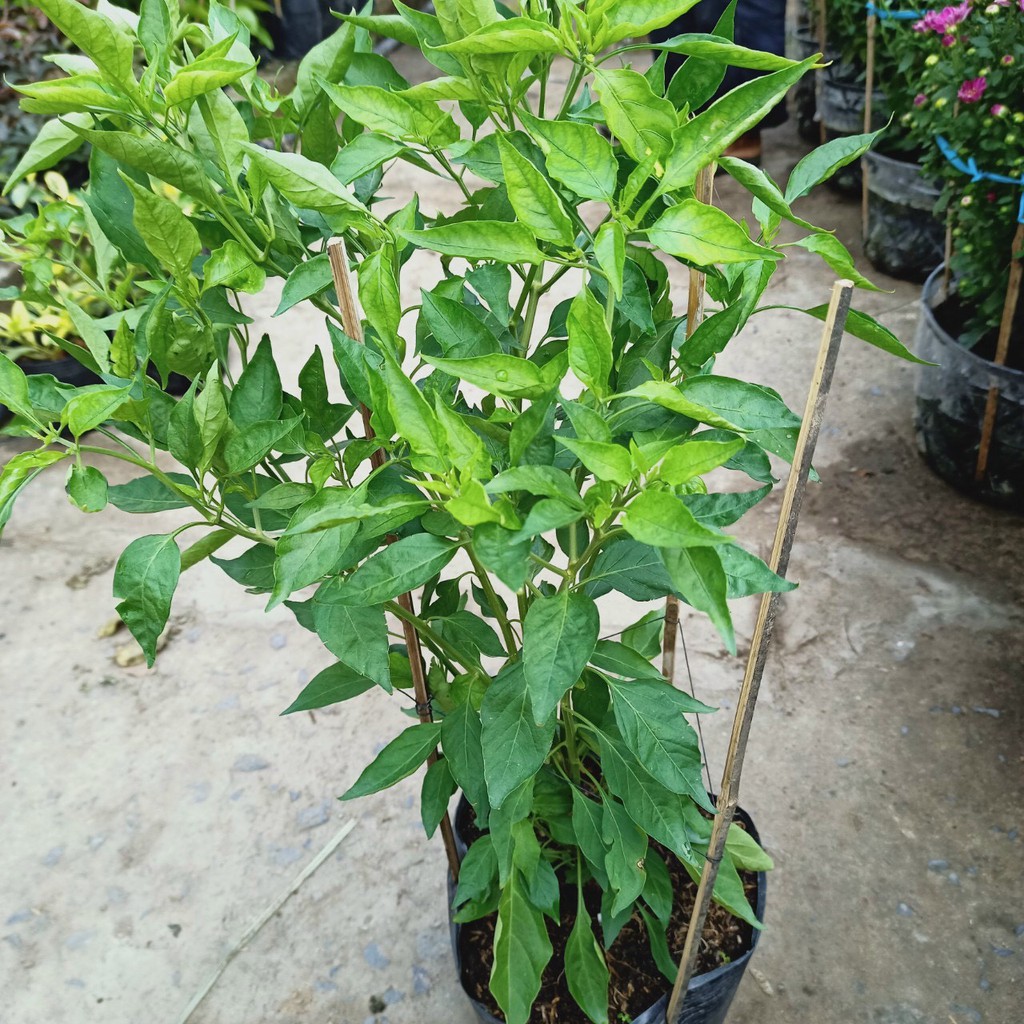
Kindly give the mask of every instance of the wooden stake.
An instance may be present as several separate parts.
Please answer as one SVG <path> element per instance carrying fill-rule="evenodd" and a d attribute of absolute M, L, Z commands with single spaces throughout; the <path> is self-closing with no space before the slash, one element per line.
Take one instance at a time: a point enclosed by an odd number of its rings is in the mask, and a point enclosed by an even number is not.
<path fill-rule="evenodd" d="M 343 240 L 335 240 L 328 244 L 328 253 L 344 329 L 347 335 L 360 343 L 364 342 L 361 320 L 349 270 L 347 253 Z M 402 626 L 408 652 L 418 714 L 422 724 L 432 722 L 433 718 L 421 647 L 417 631 L 411 623 L 403 619 Z M 450 818 L 446 811 L 440 822 L 440 830 L 452 876 L 458 881 L 460 862 Z M 363 404 L 361 408 L 365 438 L 372 439 L 375 435 L 370 423 L 370 410 Z M 407 613 L 414 614 L 411 593 L 398 596 L 398 602 Z M 371 456 L 371 466 L 378 468 L 384 463 L 384 451 L 378 447 Z M 436 749 L 427 760 L 428 766 L 436 761 L 438 757 Z M 396 538 L 388 537 L 388 544 Z"/>
<path fill-rule="evenodd" d="M 668 1007 L 667 1021 L 672 1024 L 677 1020 L 689 981 L 693 975 L 704 925 L 728 834 L 739 799 L 739 786 L 751 723 L 773 630 L 778 603 L 778 592 L 763 594 L 734 720 L 709 846 L 679 969 Z M 784 496 L 769 564 L 773 571 L 784 576 L 787 570 L 804 491 L 829 392 L 854 286 L 851 281 L 837 281 L 834 287 L 791 469 Z"/>
<path fill-rule="evenodd" d="M 669 682 L 673 682 L 675 675 L 675 659 L 678 634 L 679 600 L 671 595 L 666 599 L 662 648 L 662 673 Z M 690 268 L 688 272 L 688 293 L 686 331 L 687 339 L 691 337 L 703 319 L 703 306 L 705 290 L 705 275 Z M 694 188 L 695 198 L 709 205 L 713 197 L 713 187 L 715 168 L 713 164 L 703 168 L 698 173 Z"/>
<path fill-rule="evenodd" d="M 999 366 L 1005 365 L 1012 330 L 1021 290 L 1024 250 L 1024 222 L 1017 226 L 1012 245 L 1009 279 L 1000 326 L 995 356 L 993 362 Z M 980 483 L 985 477 L 994 428 L 999 396 L 999 385 L 993 385 L 989 389 L 983 423 L 975 474 L 975 480 Z"/>
<path fill-rule="evenodd" d="M 871 132 L 873 108 L 873 84 L 875 68 L 875 37 L 877 22 L 877 15 L 871 12 L 867 17 L 866 81 L 865 87 L 864 122 L 863 130 L 866 135 Z M 861 159 L 862 175 L 862 232 L 865 239 L 867 238 L 868 224 L 869 192 L 868 188 L 869 170 L 867 161 L 865 157 Z"/>

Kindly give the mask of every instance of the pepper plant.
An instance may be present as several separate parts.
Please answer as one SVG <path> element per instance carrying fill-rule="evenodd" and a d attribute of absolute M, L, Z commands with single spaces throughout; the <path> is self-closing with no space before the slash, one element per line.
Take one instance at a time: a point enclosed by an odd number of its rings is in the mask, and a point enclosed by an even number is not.
<path fill-rule="evenodd" d="M 289 93 L 260 78 L 239 19 L 212 1 L 207 27 L 181 21 L 174 2 L 143 0 L 139 17 L 111 19 L 68 0 L 43 0 L 41 7 L 81 51 L 62 80 L 20 86 L 28 109 L 55 117 L 21 163 L 27 174 L 83 142 L 91 143 L 90 229 L 153 282 L 113 335 L 97 324 L 83 333 L 102 384 L 69 391 L 0 359 L 0 397 L 38 447 L 10 459 L 0 480 L 0 517 L 6 521 L 18 490 L 47 466 L 69 466 L 68 493 L 86 511 L 187 509 L 181 527 L 131 541 L 114 571 L 118 610 L 152 662 L 181 572 L 207 556 L 270 608 L 285 602 L 337 659 L 298 695 L 289 712 L 325 706 L 376 688 L 409 696 L 412 667 L 398 624 L 412 623 L 424 649 L 433 720 L 411 725 L 383 749 L 343 798 L 378 792 L 412 773 L 440 748 L 423 781 L 422 817 L 430 835 L 461 787 L 483 832 L 466 853 L 455 903 L 460 920 L 498 913 L 491 990 L 510 1024 L 526 1022 L 551 950 L 545 919 L 559 917 L 559 886 L 597 886 L 603 894 L 600 930 L 579 901 L 565 966 L 572 994 L 592 1021 L 608 1020 L 608 975 L 603 951 L 634 911 L 646 922 L 658 962 L 672 972 L 664 934 L 673 895 L 655 840 L 698 875 L 711 824 L 695 734 L 685 716 L 710 710 L 665 681 L 651 664 L 662 625 L 656 603 L 673 594 L 713 622 L 729 652 L 736 652 L 728 600 L 789 585 L 730 536 L 727 529 L 772 489 L 772 456 L 791 458 L 800 420 L 771 388 L 714 373 L 715 357 L 756 312 L 788 245 L 801 245 L 864 285 L 839 241 L 794 213 L 793 203 L 868 146 L 871 136 L 833 141 L 800 161 L 783 189 L 757 168 L 721 154 L 817 62 L 795 62 L 710 36 L 683 36 L 662 45 L 686 55 L 682 109 L 667 102 L 659 63 L 645 73 L 627 66 L 635 39 L 679 16 L 692 2 L 525 0 L 517 12 L 487 0 L 435 0 L 436 16 L 396 3 L 396 16 L 351 16 L 301 63 Z M 299 394 L 284 393 L 276 361 L 285 342 L 252 338 L 240 293 L 260 291 L 269 276 L 284 279 L 280 312 L 302 301 L 324 313 L 332 365 L 316 349 L 299 374 Z M 377 199 L 408 163 L 449 180 L 460 199 L 455 211 L 424 210 L 416 198 L 385 216 Z M 344 332 L 325 246 L 340 235 L 352 254 L 366 343 Z M 731 835 L 715 897 L 755 925 L 736 869 L 769 866 L 752 838 Z M 716 161 L 752 195 L 751 222 L 743 224 L 694 196 L 698 175 Z M 368 48 L 371 29 L 419 48 L 439 75 L 413 87 Z M 713 312 L 689 326 L 669 283 L 669 260 L 706 275 Z M 398 298 L 409 260 L 433 253 L 440 278 L 406 310 Z M 636 621 L 618 637 L 605 636 L 601 598 L 613 592 L 637 604 Z M 730 62 L 766 72 L 701 111 Z M 910 358 L 893 335 L 859 314 L 850 325 L 865 340 Z M 144 373 L 148 362 L 194 381 L 178 401 Z M 709 490 L 703 477 L 718 467 L 753 483 L 747 490 Z M 137 466 L 137 479 L 108 488 L 102 458 Z M 327 399 L 332 380 L 345 391 L 347 405 Z M 799 240 L 779 242 L 783 220 Z"/>

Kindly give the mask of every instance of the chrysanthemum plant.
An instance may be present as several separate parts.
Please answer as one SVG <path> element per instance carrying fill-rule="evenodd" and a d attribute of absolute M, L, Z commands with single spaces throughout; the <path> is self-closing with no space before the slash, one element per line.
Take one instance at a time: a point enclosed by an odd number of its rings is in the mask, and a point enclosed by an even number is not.
<path fill-rule="evenodd" d="M 668 104 L 659 63 L 645 73 L 624 65 L 642 36 L 689 8 L 691 2 L 527 0 L 516 13 L 489 0 L 435 0 L 436 17 L 396 3 L 397 16 L 351 18 L 299 65 L 295 87 L 285 94 L 259 76 L 243 27 L 227 7 L 211 2 L 208 28 L 182 22 L 177 3 L 143 0 L 138 18 L 108 6 L 99 14 L 69 0 L 39 4 L 83 54 L 59 60 L 67 78 L 21 87 L 27 108 L 55 116 L 22 165 L 31 172 L 85 141 L 92 145 L 91 179 L 83 197 L 98 237 L 153 278 L 149 296 L 114 332 L 86 331 L 87 357 L 106 383 L 70 391 L 0 359 L 0 397 L 38 447 L 12 457 L 0 479 L 0 517 L 6 521 L 18 491 L 46 466 L 68 471 L 68 493 L 84 509 L 185 510 L 179 528 L 130 542 L 113 578 L 119 612 L 152 663 L 181 572 L 207 556 L 270 608 L 286 603 L 336 659 L 299 694 L 289 710 L 316 708 L 376 689 L 408 699 L 413 669 L 399 624 L 415 626 L 433 699 L 361 774 L 345 799 L 382 790 L 412 773 L 440 748 L 423 781 L 422 819 L 431 835 L 460 787 L 484 831 L 464 859 L 456 901 L 460 920 L 498 912 L 492 991 L 510 1024 L 526 1022 L 551 950 L 545 919 L 559 917 L 559 885 L 598 886 L 603 894 L 600 929 L 579 904 L 566 966 L 571 993 L 594 1022 L 608 1019 L 606 947 L 633 912 L 641 913 L 660 952 L 672 896 L 655 840 L 699 874 L 711 822 L 695 733 L 685 716 L 710 710 L 666 682 L 652 665 L 661 627 L 658 602 L 674 594 L 715 624 L 728 651 L 736 650 L 728 600 L 789 585 L 733 540 L 727 528 L 772 489 L 772 455 L 790 459 L 800 420 L 771 388 L 713 373 L 716 356 L 755 313 L 788 244 L 818 252 L 840 275 L 857 275 L 835 236 L 804 221 L 791 205 L 869 145 L 870 137 L 838 140 L 804 157 L 781 188 L 764 171 L 721 154 L 815 64 L 750 51 L 715 36 L 680 37 L 689 106 Z M 299 373 L 299 394 L 284 393 L 276 359 L 289 353 L 288 337 L 253 339 L 239 293 L 260 291 L 269 276 L 284 280 L 279 313 L 302 301 L 324 313 L 327 361 L 318 346 Z M 458 201 L 446 211 L 422 209 L 417 197 L 385 216 L 377 202 L 408 163 L 450 182 Z M 366 343 L 342 331 L 326 246 L 340 235 L 352 255 Z M 736 870 L 769 864 L 745 832 L 731 837 L 715 896 L 738 916 L 754 921 Z M 715 160 L 752 195 L 749 225 L 694 197 L 696 177 Z M 420 49 L 439 76 L 410 87 L 390 64 L 369 51 L 369 29 Z M 707 275 L 711 315 L 689 330 L 669 281 L 669 261 Z M 406 309 L 398 297 L 409 260 L 433 253 L 439 278 Z M 638 605 L 631 627 L 611 639 L 600 599 L 613 592 Z M 767 72 L 700 112 L 730 62 Z M 147 363 L 194 379 L 183 399 L 170 398 L 145 371 Z M 890 332 L 857 314 L 852 331 L 884 349 L 908 356 Z M 100 467 L 107 458 L 138 468 L 136 480 L 109 488 Z M 720 467 L 754 486 L 710 491 L 704 475 Z M 331 384 L 341 384 L 349 404 L 329 401 Z M 801 237 L 779 243 L 783 220 Z M 356 407 L 368 409 L 369 439 Z"/>
<path fill-rule="evenodd" d="M 963 340 L 971 345 L 995 334 L 1002 316 L 1008 282 L 1011 250 L 1024 192 L 1024 0 L 997 0 L 991 3 L 965 1 L 961 4 L 929 12 L 918 22 L 887 33 L 886 45 L 897 55 L 908 99 L 901 119 L 923 155 L 924 173 L 943 184 L 942 208 L 951 216 L 953 245 L 951 268 L 959 280 L 958 289 L 970 312 Z M 945 139 L 961 166 L 935 144 L 938 136 Z M 973 164 L 979 176 L 964 170 Z"/>

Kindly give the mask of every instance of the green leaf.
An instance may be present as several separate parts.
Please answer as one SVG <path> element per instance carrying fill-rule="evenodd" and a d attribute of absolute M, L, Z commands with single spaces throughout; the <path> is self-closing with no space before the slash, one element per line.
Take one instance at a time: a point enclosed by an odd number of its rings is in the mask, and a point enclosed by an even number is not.
<path fill-rule="evenodd" d="M 370 130 L 392 138 L 415 141 L 428 146 L 449 146 L 460 138 L 460 132 L 450 114 L 434 102 L 426 99 L 406 96 L 373 85 L 345 86 L 322 83 L 322 87 L 331 100 L 349 117 Z"/>
<path fill-rule="evenodd" d="M 96 148 L 112 157 L 116 161 L 158 178 L 191 196 L 213 203 L 218 201 L 217 181 L 210 173 L 212 167 L 193 154 L 170 143 L 161 141 L 148 135 L 136 135 L 126 132 L 77 128 L 78 133 Z"/>
<path fill-rule="evenodd" d="M 858 271 L 848 250 L 834 235 L 822 231 L 798 240 L 794 244 L 820 256 L 825 263 L 839 276 L 850 280 L 859 287 L 869 290 L 878 291 L 882 290 Z"/>
<path fill-rule="evenodd" d="M 606 781 L 613 794 L 619 797 L 629 816 L 642 831 L 662 844 L 682 859 L 693 859 L 683 810 L 690 799 L 672 793 L 653 778 L 623 745 L 604 731 L 599 736 L 602 764 Z M 615 801 L 606 801 L 606 808 Z M 622 906 L 618 900 L 615 906 Z"/>
<path fill-rule="evenodd" d="M 281 413 L 283 405 L 283 394 L 280 376 L 275 360 L 269 335 L 264 335 L 235 384 L 230 395 L 230 411 L 232 423 L 238 428 L 247 428 L 257 423 L 277 420 Z"/>
<path fill-rule="evenodd" d="M 608 221 L 600 227 L 595 238 L 594 253 L 600 267 L 607 274 L 615 299 L 621 300 L 623 296 L 626 242 L 624 231 L 618 221 Z"/>
<path fill-rule="evenodd" d="M 507 194 L 519 223 L 526 225 L 538 237 L 567 248 L 575 243 L 576 231 L 559 198 L 546 179 L 535 166 L 512 145 L 505 136 L 498 134 L 497 141 Z"/>
<path fill-rule="evenodd" d="M 351 64 L 356 38 L 355 25 L 339 25 L 335 31 L 309 50 L 299 63 L 292 98 L 299 116 L 305 115 L 319 95 L 319 80 L 334 83 L 340 82 Z"/>
<path fill-rule="evenodd" d="M 349 606 L 338 599 L 340 580 L 332 580 L 320 587 L 313 599 L 313 620 L 317 634 L 331 653 L 342 662 L 357 672 L 369 678 L 389 692 L 392 688 L 388 655 L 388 632 L 385 614 L 382 608 L 375 606 Z"/>
<path fill-rule="evenodd" d="M 661 553 L 667 571 L 675 588 L 694 608 L 707 614 L 721 635 L 729 653 L 736 654 L 733 625 L 727 603 L 728 585 L 724 568 L 718 552 L 712 547 L 675 548 L 662 548 Z"/>
<path fill-rule="evenodd" d="M 728 539 L 700 524 L 680 499 L 670 493 L 647 489 L 640 494 L 629 504 L 621 524 L 631 536 L 642 543 L 659 548 L 690 548 L 725 543 Z"/>
<path fill-rule="evenodd" d="M 107 333 L 98 325 L 97 321 L 66 296 L 62 296 L 61 302 L 72 322 L 78 335 L 85 344 L 96 365 L 99 372 L 110 372 L 110 339 Z"/>
<path fill-rule="evenodd" d="M 427 837 L 431 838 L 447 812 L 449 802 L 457 787 L 446 760 L 441 758 L 430 765 L 425 773 L 421 793 L 421 818 Z"/>
<path fill-rule="evenodd" d="M 723 465 L 738 452 L 744 448 L 744 441 L 740 438 L 728 441 L 711 441 L 689 440 L 669 451 L 662 461 L 657 475 L 672 486 L 679 486 L 705 474 Z"/>
<path fill-rule="evenodd" d="M 483 765 L 489 803 L 494 808 L 499 808 L 510 794 L 539 771 L 549 753 L 556 725 L 553 709 L 541 717 L 533 705 L 522 662 L 514 662 L 499 673 L 486 692 L 481 707 Z"/>
<path fill-rule="evenodd" d="M 737 158 L 722 156 L 718 164 L 748 191 L 778 215 L 800 226 L 812 231 L 817 229 L 811 224 L 795 215 L 781 191 L 772 179 L 760 168 Z"/>
<path fill-rule="evenodd" d="M 659 190 L 661 194 L 692 186 L 699 170 L 718 159 L 725 149 L 743 134 L 756 126 L 762 119 L 784 96 L 788 89 L 816 64 L 817 54 L 800 63 L 785 69 L 757 77 L 729 91 L 702 112 L 684 123 L 673 136 L 671 153 L 668 157 Z M 786 200 L 793 200 L 787 189 Z"/>
<path fill-rule="evenodd" d="M 109 502 L 122 511 L 132 513 L 151 513 L 186 507 L 188 503 L 164 483 L 162 479 L 147 474 L 121 485 L 111 485 L 108 490 Z M 190 489 L 194 486 L 191 478 L 179 473 L 170 473 L 165 475 L 176 484 Z"/>
<path fill-rule="evenodd" d="M 488 494 L 498 494 L 521 491 L 538 496 L 561 500 L 573 508 L 582 510 L 585 506 L 577 488 L 568 474 L 554 466 L 528 465 L 513 468 L 500 473 L 484 486 Z"/>
<path fill-rule="evenodd" d="M 595 599 L 614 589 L 635 601 L 643 602 L 662 598 L 674 592 L 660 556 L 654 548 L 627 538 L 614 541 L 602 550 L 595 560 L 585 584 L 585 592 Z"/>
<path fill-rule="evenodd" d="M 764 561 L 752 553 L 736 545 L 723 545 L 718 551 L 726 573 L 728 596 L 730 600 L 767 592 L 788 592 L 796 589 L 797 584 L 782 578 L 772 571 Z"/>
<path fill-rule="evenodd" d="M 752 241 L 743 227 L 722 211 L 693 199 L 686 199 L 669 208 L 647 232 L 649 240 L 665 252 L 701 266 L 708 266 L 719 263 L 745 262 L 754 259 L 782 259 L 782 254 Z"/>
<path fill-rule="evenodd" d="M 633 473 L 632 461 L 628 449 L 616 444 L 581 440 L 561 436 L 557 439 L 582 462 L 584 466 L 600 480 L 608 481 L 619 487 L 626 487 L 632 481 Z"/>
<path fill-rule="evenodd" d="M 359 299 L 367 322 L 371 323 L 382 337 L 392 339 L 397 337 L 401 313 L 401 304 L 390 249 L 379 249 L 360 262 L 357 269 Z"/>
<path fill-rule="evenodd" d="M 319 672 L 304 688 L 294 702 L 281 712 L 282 715 L 320 708 L 343 702 L 368 691 L 376 685 L 374 681 L 361 675 L 345 664 L 337 663 Z"/>
<path fill-rule="evenodd" d="M 669 153 L 673 144 L 673 134 L 677 126 L 677 115 L 675 107 L 662 97 L 656 96 L 643 74 L 627 69 L 595 72 L 595 84 L 599 93 L 601 106 L 609 129 L 630 156 L 640 164 L 649 154 L 661 159 Z"/>
<path fill-rule="evenodd" d="M 599 640 L 590 663 L 601 670 L 602 674 L 612 673 L 630 680 L 648 679 L 664 687 L 665 679 L 651 661 L 623 643 L 607 640 Z M 691 706 L 685 710 L 710 710 L 689 697 Z"/>
<path fill-rule="evenodd" d="M 337 525 L 332 528 L 309 530 L 323 516 L 334 511 L 335 489 L 328 489 L 321 492 L 301 505 L 290 520 L 288 528 L 278 540 L 275 550 L 274 574 L 275 584 L 267 606 L 268 610 L 279 604 L 296 591 L 323 578 L 335 569 L 359 530 L 359 523 L 355 520 Z"/>
<path fill-rule="evenodd" d="M 267 150 L 253 143 L 243 143 L 241 147 L 252 163 L 284 198 L 302 209 L 336 211 L 345 209 L 361 211 L 365 209 L 348 186 L 344 185 L 324 166 L 295 153 L 284 153 Z"/>
<path fill-rule="evenodd" d="M 766 497 L 772 488 L 768 485 L 752 491 L 733 493 L 684 495 L 683 500 L 698 521 L 706 525 L 723 528 L 733 524 L 747 511 Z"/>
<path fill-rule="evenodd" d="M 119 388 L 106 385 L 90 385 L 76 390 L 63 411 L 62 420 L 67 422 L 68 427 L 76 438 L 108 421 L 130 396 L 130 387 Z"/>
<path fill-rule="evenodd" d="M 265 284 L 266 274 L 262 267 L 257 264 L 236 239 L 228 239 L 221 247 L 215 250 L 203 266 L 203 291 L 218 287 L 223 287 L 252 294 L 257 294 L 262 291 Z"/>
<path fill-rule="evenodd" d="M 589 289 L 582 289 L 572 301 L 567 316 L 569 365 L 579 380 L 596 394 L 599 399 L 607 398 L 609 392 L 608 384 L 613 364 L 613 349 L 611 332 L 606 321 L 604 310 Z"/>
<path fill-rule="evenodd" d="M 69 453 L 58 450 L 37 449 L 33 451 L 21 452 L 10 458 L 0 470 L 0 532 L 7 523 L 13 510 L 13 504 L 23 487 L 44 468 L 64 459 Z"/>
<path fill-rule="evenodd" d="M 422 294 L 422 320 L 434 336 L 446 357 L 460 359 L 492 354 L 500 352 L 499 342 L 484 323 L 461 303 L 425 290 Z"/>
<path fill-rule="evenodd" d="M 520 535 L 495 523 L 484 523 L 474 528 L 472 540 L 473 549 L 483 565 L 496 574 L 501 581 L 513 591 L 520 591 L 530 573 L 530 560 L 531 539 Z"/>
<path fill-rule="evenodd" d="M 350 184 L 406 151 L 406 145 L 370 131 L 357 136 L 341 149 L 331 165 L 331 173 L 345 184 Z"/>
<path fill-rule="evenodd" d="M 530 903 L 522 875 L 516 870 L 501 893 L 494 939 L 494 960 L 489 983 L 490 990 L 502 1011 L 508 1024 L 527 1024 L 536 998 L 540 990 L 542 974 L 552 955 L 552 948 L 542 912 Z"/>
<path fill-rule="evenodd" d="M 202 473 L 211 466 L 220 441 L 228 425 L 228 413 L 222 384 L 218 375 L 220 370 L 215 366 L 210 372 L 205 386 L 194 400 L 193 413 L 199 430 L 202 452 L 196 468 Z"/>
<path fill-rule="evenodd" d="M 77 464 L 72 466 L 66 482 L 66 491 L 70 499 L 81 511 L 89 513 L 102 511 L 108 501 L 108 485 L 106 479 L 100 471 L 94 467 Z"/>
<path fill-rule="evenodd" d="M 797 62 L 777 54 L 745 47 L 720 38 L 716 34 L 686 33 L 652 44 L 652 48 L 670 53 L 683 54 L 705 60 L 709 60 L 735 67 L 766 71 L 777 71 L 795 66 Z"/>
<path fill-rule="evenodd" d="M 836 171 L 860 158 L 872 145 L 881 132 L 848 136 L 833 139 L 814 149 L 799 161 L 790 174 L 785 191 L 785 201 L 792 203 L 804 196 L 833 175 Z"/>
<path fill-rule="evenodd" d="M 244 429 L 229 436 L 223 447 L 223 454 L 227 470 L 230 475 L 237 475 L 250 470 L 270 454 L 276 445 L 300 424 L 301 416 L 283 420 L 261 421 L 249 424 Z"/>
<path fill-rule="evenodd" d="M 201 96 L 237 82 L 255 68 L 255 63 L 245 63 L 224 58 L 200 58 L 194 64 L 186 65 L 177 71 L 172 79 L 164 88 L 164 98 L 168 106 L 181 106 L 189 104 Z"/>
<path fill-rule="evenodd" d="M 625 744 L 649 773 L 670 791 L 679 794 L 691 793 L 701 786 L 701 757 L 696 733 L 681 715 L 694 709 L 695 701 L 665 681 L 641 680 L 622 682 L 609 677 L 608 683 L 613 699 L 615 718 Z"/>
<path fill-rule="evenodd" d="M 673 884 L 667 867 L 663 859 L 655 851 L 648 851 L 645 863 L 647 878 L 643 894 L 643 898 L 658 919 L 665 925 L 669 922 L 674 902 Z"/>
<path fill-rule="evenodd" d="M 460 39 L 450 42 L 438 47 L 442 52 L 465 56 L 530 53 L 534 54 L 545 53 L 552 54 L 564 52 L 564 45 L 558 33 L 547 24 L 525 17 L 511 17 L 482 27 Z"/>
<path fill-rule="evenodd" d="M 749 833 L 737 823 L 733 821 L 727 835 L 725 848 L 728 855 L 737 869 L 749 871 L 764 872 L 774 869 L 774 863 L 772 859 Z"/>
<path fill-rule="evenodd" d="M 92 60 L 102 73 L 112 81 L 133 92 L 136 84 L 133 71 L 134 48 L 130 37 L 119 29 L 111 19 L 100 13 L 85 7 L 76 0 L 39 0 L 37 5 L 74 46 Z"/>
<path fill-rule="evenodd" d="M 172 535 L 154 535 L 135 539 L 122 553 L 114 570 L 113 593 L 119 600 L 116 611 L 141 647 L 146 657 L 147 666 L 152 667 L 155 660 L 157 642 L 167 623 L 173 597 L 180 573 L 181 559 L 179 549 Z"/>
<path fill-rule="evenodd" d="M 490 220 L 475 220 L 448 224 L 424 230 L 399 230 L 400 235 L 418 247 L 455 257 L 463 257 L 474 263 L 487 260 L 508 264 L 520 263 L 539 264 L 544 262 L 544 255 L 537 246 L 533 232 L 526 225 Z"/>
<path fill-rule="evenodd" d="M 593 31 L 601 30 L 599 46 L 604 47 L 623 39 L 642 37 L 659 28 L 665 27 L 679 18 L 694 6 L 697 0 L 619 0 L 606 0 L 588 9 Z"/>
<path fill-rule="evenodd" d="M 523 623 L 523 670 L 526 687 L 531 695 L 536 724 L 547 722 L 562 697 L 579 679 L 594 650 L 599 633 L 600 616 L 592 599 L 583 594 L 564 591 L 552 597 L 537 598 L 531 605 Z"/>
<path fill-rule="evenodd" d="M 423 355 L 422 359 L 430 365 L 499 397 L 518 399 L 541 399 L 553 389 L 544 375 L 541 368 L 528 360 L 502 353 L 482 356 L 456 359 L 441 358 Z"/>
<path fill-rule="evenodd" d="M 610 202 L 616 192 L 617 166 L 612 146 L 593 126 L 576 122 L 539 120 L 529 115 L 523 115 L 524 123 L 544 154 L 546 167 L 549 175 L 580 197 Z"/>
<path fill-rule="evenodd" d="M 35 419 L 34 413 L 30 399 L 27 378 L 23 370 L 5 354 L 0 351 L 0 402 L 14 413 L 31 421 Z"/>
<path fill-rule="evenodd" d="M 453 776 L 472 806 L 485 817 L 488 807 L 487 790 L 484 774 L 484 762 L 482 742 L 482 725 L 480 715 L 467 700 L 446 715 L 442 723 L 441 745 Z"/>
<path fill-rule="evenodd" d="M 576 841 L 591 870 L 603 888 L 607 886 L 607 879 L 605 861 L 607 850 L 602 835 L 602 827 L 603 811 L 602 806 L 584 795 L 577 787 L 572 787 L 572 826 Z"/>
<path fill-rule="evenodd" d="M 46 122 L 29 144 L 4 184 L 2 194 L 6 195 L 21 180 L 31 174 L 54 167 L 81 147 L 84 141 L 74 127 L 89 128 L 93 122 L 91 115 L 73 112 Z"/>
<path fill-rule="evenodd" d="M 665 628 L 665 615 L 656 608 L 644 614 L 635 624 L 623 631 L 621 639 L 624 645 L 634 650 L 646 659 L 653 659 L 662 651 L 662 640 Z"/>
<path fill-rule="evenodd" d="M 274 561 L 274 548 L 266 544 L 258 543 L 248 549 L 235 559 L 219 559 L 211 556 L 211 561 L 222 569 L 231 579 L 245 587 L 249 593 L 265 593 L 271 591 L 274 585 L 273 565 Z"/>
<path fill-rule="evenodd" d="M 716 413 L 742 431 L 755 431 L 779 428 L 800 428 L 801 417 L 789 409 L 776 392 L 764 386 L 730 378 L 712 375 L 698 375 L 683 381 L 678 390 L 686 398 Z"/>
<path fill-rule="evenodd" d="M 417 724 L 405 730 L 383 748 L 372 763 L 362 772 L 355 784 L 339 798 L 345 801 L 375 793 L 392 786 L 417 770 L 436 748 L 441 732 L 440 724 L 431 722 Z"/>
<path fill-rule="evenodd" d="M 616 914 L 632 904 L 644 889 L 646 878 L 644 863 L 648 847 L 648 838 L 617 801 L 605 797 L 602 806 L 602 838 L 606 848 L 605 865 L 610 887 L 616 894 L 612 906 L 612 913 Z"/>
<path fill-rule="evenodd" d="M 407 442 L 415 455 L 411 463 L 428 471 L 443 472 L 446 467 L 444 458 L 447 454 L 447 435 L 436 413 L 417 386 L 406 374 L 390 354 L 385 354 L 383 375 L 388 397 L 388 406 L 399 437 Z"/>
<path fill-rule="evenodd" d="M 302 301 L 333 286 L 333 281 L 329 258 L 326 253 L 321 253 L 297 265 L 289 274 L 285 282 L 280 302 L 272 316 L 278 316 Z"/>
<path fill-rule="evenodd" d="M 581 898 L 578 903 L 575 921 L 565 949 L 565 963 L 566 983 L 573 998 L 594 1024 L 608 1024 L 609 985 L 610 976 L 601 947 L 594 934 L 590 917 Z"/>
<path fill-rule="evenodd" d="M 338 592 L 339 598 L 352 605 L 375 605 L 420 587 L 443 569 L 454 556 L 460 545 L 424 532 L 403 538 L 373 555 L 345 580 Z"/>
<path fill-rule="evenodd" d="M 935 365 L 914 355 L 889 329 L 867 314 L 852 309 L 848 312 L 845 327 L 847 333 L 907 362 L 923 365 Z M 824 304 L 816 307 L 801 310 L 797 307 L 786 307 L 797 309 L 823 322 L 827 319 L 829 306 Z"/>

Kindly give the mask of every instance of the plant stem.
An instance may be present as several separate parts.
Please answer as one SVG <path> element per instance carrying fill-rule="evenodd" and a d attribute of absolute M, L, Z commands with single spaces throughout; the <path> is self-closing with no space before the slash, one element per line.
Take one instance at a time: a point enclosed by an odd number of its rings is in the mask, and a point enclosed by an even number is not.
<path fill-rule="evenodd" d="M 471 546 L 467 545 L 465 549 L 475 570 L 476 575 L 487 598 L 489 604 L 499 624 L 510 660 L 517 660 L 518 642 L 501 602 L 495 590 L 488 574 L 479 561 Z"/>
<path fill-rule="evenodd" d="M 573 718 L 574 714 L 568 692 L 561 700 L 561 716 L 565 737 L 566 750 L 570 777 L 574 784 L 578 785 L 580 780 L 580 761 Z"/>
<path fill-rule="evenodd" d="M 479 662 L 461 652 L 435 632 L 426 621 L 401 606 L 396 599 L 385 603 L 385 609 L 404 621 L 414 626 L 424 641 L 444 652 L 451 660 L 460 664 L 471 672 L 483 672 Z"/>

